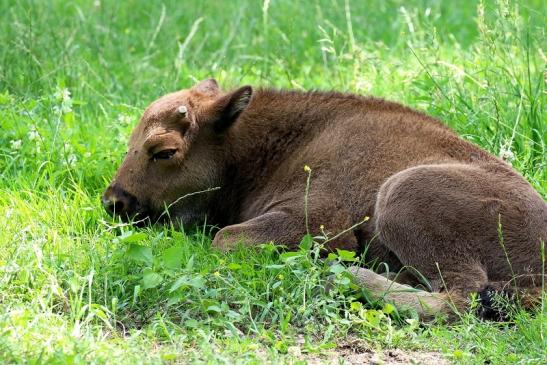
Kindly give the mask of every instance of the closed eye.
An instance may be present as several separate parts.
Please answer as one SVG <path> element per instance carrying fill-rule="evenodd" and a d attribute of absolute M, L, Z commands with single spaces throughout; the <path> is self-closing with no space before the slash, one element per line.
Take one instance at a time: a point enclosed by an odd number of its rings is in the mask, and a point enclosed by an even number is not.
<path fill-rule="evenodd" d="M 177 151 L 177 149 L 165 149 L 153 154 L 152 156 L 152 160 L 154 161 L 161 160 L 166 160 L 170 159 L 174 156 Z"/>

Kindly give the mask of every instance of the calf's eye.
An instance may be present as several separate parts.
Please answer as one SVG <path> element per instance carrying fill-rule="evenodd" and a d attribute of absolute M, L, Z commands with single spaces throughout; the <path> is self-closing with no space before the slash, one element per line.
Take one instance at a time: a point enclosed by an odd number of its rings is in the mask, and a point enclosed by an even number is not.
<path fill-rule="evenodd" d="M 177 151 L 176 149 L 164 149 L 166 150 L 162 150 L 152 155 L 152 159 L 153 161 L 162 160 L 166 160 L 170 159 L 174 156 Z"/>

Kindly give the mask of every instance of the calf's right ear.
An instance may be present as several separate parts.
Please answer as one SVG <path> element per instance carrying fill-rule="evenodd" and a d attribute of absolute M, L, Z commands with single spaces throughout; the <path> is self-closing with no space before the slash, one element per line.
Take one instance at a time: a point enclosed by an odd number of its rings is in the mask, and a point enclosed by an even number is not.
<path fill-rule="evenodd" d="M 237 120 L 238 116 L 247 108 L 252 98 L 253 90 L 251 86 L 243 86 L 223 96 L 216 102 L 215 101 L 216 116 L 213 127 L 216 132 L 220 133 L 224 131 Z"/>

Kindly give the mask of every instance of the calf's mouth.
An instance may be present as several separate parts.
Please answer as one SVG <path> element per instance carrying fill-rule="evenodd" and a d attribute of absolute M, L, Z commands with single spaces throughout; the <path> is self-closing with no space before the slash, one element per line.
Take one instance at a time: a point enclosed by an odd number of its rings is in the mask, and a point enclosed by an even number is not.
<path fill-rule="evenodd" d="M 154 216 L 148 206 L 139 201 L 135 196 L 127 191 L 117 184 L 111 184 L 106 190 L 101 199 L 103 206 L 107 213 L 113 217 L 119 217 L 124 222 L 131 222 L 136 226 L 141 227 L 154 222 L 153 217 Z"/>

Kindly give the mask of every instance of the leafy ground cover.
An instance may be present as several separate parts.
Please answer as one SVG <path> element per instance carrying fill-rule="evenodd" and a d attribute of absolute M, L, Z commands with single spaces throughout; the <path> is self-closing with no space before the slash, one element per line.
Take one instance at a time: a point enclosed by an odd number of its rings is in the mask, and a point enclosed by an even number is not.
<path fill-rule="evenodd" d="M 543 364 L 546 357 L 546 318 L 543 303 L 534 314 L 518 310 L 510 323 L 483 323 L 468 312 L 456 323 L 419 324 L 410 313 L 400 313 L 391 305 L 363 299 L 364 293 L 350 282 L 344 266 L 359 259 L 344 251 L 323 262 L 305 239 L 298 253 L 279 252 L 271 245 L 224 254 L 211 249 L 210 227 L 182 230 L 167 226 L 137 230 L 109 219 L 100 206 L 100 195 L 124 155 L 126 139 L 144 107 L 158 96 L 211 76 L 227 87 L 243 84 L 302 89 L 335 89 L 385 97 L 421 109 L 443 120 L 465 138 L 506 159 L 529 180 L 545 198 L 547 194 L 545 99 L 545 30 L 547 3 L 539 0 L 442 2 L 421 0 L 357 1 L 163 1 L 0 1 L 0 361 L 4 363 L 60 364 L 99 363 L 274 363 L 339 362 L 353 352 L 379 354 L 391 351 L 435 352 L 434 362 Z"/>

